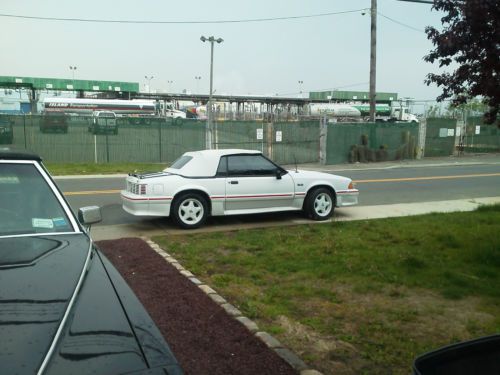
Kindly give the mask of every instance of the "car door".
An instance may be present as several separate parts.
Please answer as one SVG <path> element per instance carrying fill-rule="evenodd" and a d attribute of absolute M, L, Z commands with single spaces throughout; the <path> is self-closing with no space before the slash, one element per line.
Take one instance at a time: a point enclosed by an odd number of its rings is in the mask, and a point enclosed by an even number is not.
<path fill-rule="evenodd" d="M 242 154 L 225 156 L 221 163 L 227 162 L 226 192 L 225 199 L 225 211 L 228 213 L 245 213 L 275 211 L 281 208 L 291 207 L 294 196 L 294 184 L 291 176 L 284 170 L 260 154 Z"/>

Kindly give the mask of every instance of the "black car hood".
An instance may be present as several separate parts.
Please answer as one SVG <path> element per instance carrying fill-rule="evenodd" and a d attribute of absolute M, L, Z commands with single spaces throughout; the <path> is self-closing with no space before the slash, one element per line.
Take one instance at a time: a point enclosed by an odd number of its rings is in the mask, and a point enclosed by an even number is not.
<path fill-rule="evenodd" d="M 93 245 L 88 237 L 82 233 L 65 235 L 12 238 L 0 238 L 0 372 L 7 374 L 36 374 L 47 354 L 67 310 L 68 316 L 46 367 L 45 374 L 74 374 L 93 373 L 120 374 L 162 367 L 165 373 L 177 374 L 182 372 L 164 340 L 137 299 L 114 268 Z M 84 277 L 71 310 L 68 306 L 83 272 Z M 83 270 L 90 250 L 91 257 L 87 267 Z"/>
<path fill-rule="evenodd" d="M 86 236 L 76 234 L 72 235 L 24 237 L 20 238 L 0 238 L 0 365 L 5 373 L 36 373 L 48 350 L 74 291 L 83 268 L 90 244 L 89 240 Z"/>

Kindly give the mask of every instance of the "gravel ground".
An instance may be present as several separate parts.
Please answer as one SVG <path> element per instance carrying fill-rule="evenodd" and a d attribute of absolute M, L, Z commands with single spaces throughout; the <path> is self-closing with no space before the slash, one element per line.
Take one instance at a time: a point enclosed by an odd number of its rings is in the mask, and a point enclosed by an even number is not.
<path fill-rule="evenodd" d="M 298 374 L 293 368 L 236 320 L 231 317 L 218 305 L 194 284 L 185 277 L 175 268 L 169 264 L 144 241 L 137 238 L 126 238 L 117 240 L 98 241 L 97 245 L 118 270 L 141 301 L 159 328 L 186 374 Z"/>

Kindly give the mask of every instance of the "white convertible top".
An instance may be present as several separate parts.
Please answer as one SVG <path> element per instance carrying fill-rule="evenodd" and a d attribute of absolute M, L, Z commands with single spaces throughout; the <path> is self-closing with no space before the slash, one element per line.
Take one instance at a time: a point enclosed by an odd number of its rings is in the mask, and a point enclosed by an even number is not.
<path fill-rule="evenodd" d="M 163 171 L 170 173 L 177 174 L 188 177 L 210 177 L 215 175 L 219 164 L 219 161 L 222 156 L 238 154 L 261 154 L 261 152 L 256 150 L 234 149 L 219 149 L 215 150 L 206 150 L 187 152 L 181 156 L 190 156 L 193 158 L 179 169 L 167 168 Z"/>

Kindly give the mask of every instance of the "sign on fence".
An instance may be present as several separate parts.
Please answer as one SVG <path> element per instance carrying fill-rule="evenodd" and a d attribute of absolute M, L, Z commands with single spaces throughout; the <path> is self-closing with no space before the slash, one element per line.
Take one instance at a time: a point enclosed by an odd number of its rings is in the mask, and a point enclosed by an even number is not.
<path fill-rule="evenodd" d="M 256 131 L 256 139 L 259 140 L 263 140 L 263 129 L 261 128 L 257 128 Z"/>

